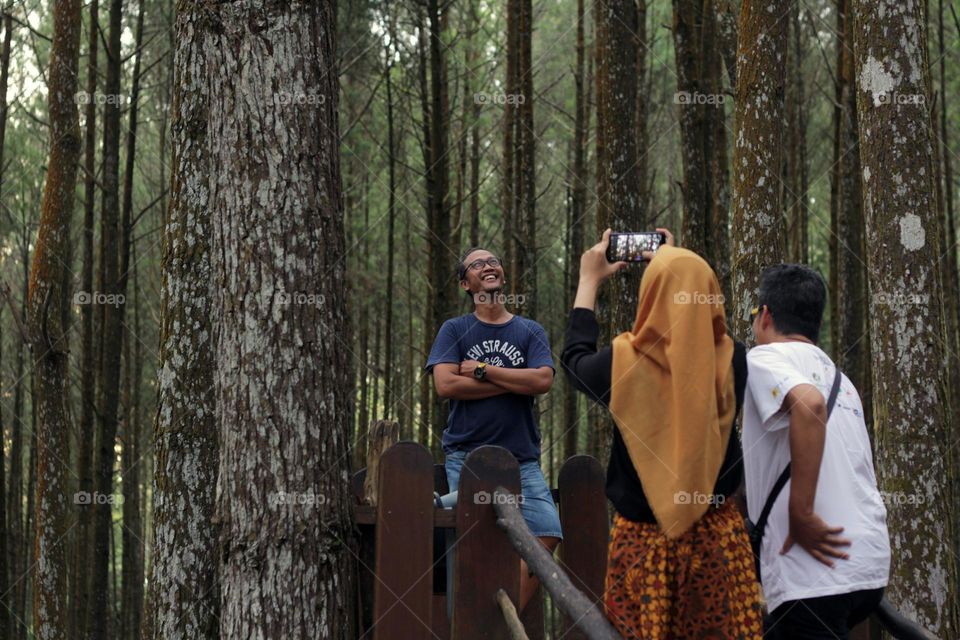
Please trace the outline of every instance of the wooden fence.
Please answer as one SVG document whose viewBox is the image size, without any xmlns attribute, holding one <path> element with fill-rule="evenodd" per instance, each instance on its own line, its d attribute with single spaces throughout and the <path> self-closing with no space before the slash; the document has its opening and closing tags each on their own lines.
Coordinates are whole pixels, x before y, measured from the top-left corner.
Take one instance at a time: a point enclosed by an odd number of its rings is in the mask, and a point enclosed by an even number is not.
<svg viewBox="0 0 960 640">
<path fill-rule="evenodd" d="M 497 596 L 500 591 L 513 603 L 519 602 L 519 558 L 504 530 L 498 524 L 495 503 L 498 490 L 517 497 L 520 493 L 519 465 L 507 450 L 493 446 L 480 447 L 469 454 L 462 469 L 456 508 L 446 509 L 435 506 L 434 491 L 442 495 L 449 492 L 443 464 L 434 464 L 429 450 L 416 442 L 402 442 L 377 448 L 377 459 L 367 464 L 377 471 L 376 478 L 366 478 L 366 468 L 356 473 L 351 484 L 357 502 L 353 515 L 360 532 L 360 582 L 358 591 L 361 637 L 382 640 L 389 638 L 447 640 L 504 639 L 512 636 Z M 565 536 L 559 548 L 558 562 L 577 589 L 601 610 L 609 531 L 603 469 L 595 458 L 585 455 L 570 457 L 561 468 L 554 494 Z M 915 640 L 934 638 L 930 633 L 898 615 L 886 601 L 880 612 L 851 632 L 851 640 L 879 639 L 881 626 L 897 638 Z M 519 617 L 529 640 L 545 638 L 542 587 Z M 571 640 L 585 640 L 587 636 L 564 615 L 562 637 Z M 453 603 L 448 603 L 448 563 L 453 563 Z"/>
<path fill-rule="evenodd" d="M 492 504 L 495 490 L 499 485 L 515 495 L 520 495 L 519 465 L 510 453 L 500 447 L 484 446 L 470 453 L 463 466 L 456 509 L 444 509 L 434 506 L 434 490 L 442 495 L 449 492 L 443 465 L 433 463 L 429 450 L 415 442 L 401 442 L 385 450 L 379 461 L 376 506 L 361 505 L 366 469 L 355 474 L 352 487 L 358 502 L 354 517 L 360 531 L 361 582 L 360 587 L 361 635 L 377 639 L 396 638 L 451 639 L 509 638 L 509 634 L 495 594 L 502 588 L 513 602 L 519 602 L 519 559 L 507 536 L 496 524 L 497 517 Z M 608 525 L 603 469 L 597 460 L 583 454 L 569 458 L 561 469 L 555 493 L 564 533 L 558 560 L 576 587 L 601 607 L 607 553 Z M 544 639 L 543 594 L 538 593 L 520 616 L 530 640 Z M 453 532 L 455 577 L 452 621 L 447 615 L 446 532 Z M 574 628 L 565 638 L 575 640 L 586 637 Z M 570 628 L 570 620 L 564 620 L 564 629 Z"/>
</svg>

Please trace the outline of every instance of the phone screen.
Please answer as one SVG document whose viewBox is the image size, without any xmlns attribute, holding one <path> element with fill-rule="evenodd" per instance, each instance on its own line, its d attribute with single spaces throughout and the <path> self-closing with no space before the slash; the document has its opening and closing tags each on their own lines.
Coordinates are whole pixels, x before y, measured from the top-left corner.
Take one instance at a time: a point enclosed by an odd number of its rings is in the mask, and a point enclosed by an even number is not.
<svg viewBox="0 0 960 640">
<path fill-rule="evenodd" d="M 612 263 L 620 261 L 639 262 L 643 260 L 642 253 L 646 251 L 655 251 L 667 240 L 662 232 L 626 232 L 624 233 L 611 233 L 607 253 L 607 260 Z"/>
</svg>

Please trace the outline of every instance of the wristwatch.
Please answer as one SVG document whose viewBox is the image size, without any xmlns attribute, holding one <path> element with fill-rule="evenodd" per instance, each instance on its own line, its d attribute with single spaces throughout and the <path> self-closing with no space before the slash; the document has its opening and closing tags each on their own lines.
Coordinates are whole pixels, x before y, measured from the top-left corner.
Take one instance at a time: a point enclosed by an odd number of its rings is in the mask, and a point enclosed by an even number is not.
<svg viewBox="0 0 960 640">
<path fill-rule="evenodd" d="M 474 377 L 479 380 L 484 380 L 486 375 L 486 369 L 487 363 L 482 362 L 477 364 L 476 368 L 474 370 Z"/>
</svg>

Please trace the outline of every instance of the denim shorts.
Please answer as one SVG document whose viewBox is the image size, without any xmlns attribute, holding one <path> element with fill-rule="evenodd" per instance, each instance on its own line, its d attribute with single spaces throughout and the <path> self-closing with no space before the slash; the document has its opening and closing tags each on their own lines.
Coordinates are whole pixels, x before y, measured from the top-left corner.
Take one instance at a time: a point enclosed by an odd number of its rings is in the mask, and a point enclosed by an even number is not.
<svg viewBox="0 0 960 640">
<path fill-rule="evenodd" d="M 532 460 L 520 464 L 522 502 L 521 512 L 529 528 L 534 536 L 563 538 L 559 515 L 551 493 L 537 460 Z M 450 492 L 457 491 L 462 467 L 468 452 L 456 451 L 445 455 L 445 468 Z M 466 499 L 465 495 L 459 499 Z"/>
</svg>

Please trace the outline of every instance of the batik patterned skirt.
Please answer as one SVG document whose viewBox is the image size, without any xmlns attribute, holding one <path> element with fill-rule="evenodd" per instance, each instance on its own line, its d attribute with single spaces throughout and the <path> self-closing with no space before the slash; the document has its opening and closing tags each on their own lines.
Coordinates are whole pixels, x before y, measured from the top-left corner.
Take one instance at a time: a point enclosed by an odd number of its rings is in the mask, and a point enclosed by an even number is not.
<svg viewBox="0 0 960 640">
<path fill-rule="evenodd" d="M 689 531 L 673 541 L 663 535 L 655 524 L 632 522 L 616 514 L 610 540 L 605 589 L 606 616 L 625 639 L 662 640 L 692 639 L 757 640 L 762 637 L 762 615 L 760 587 L 756 579 L 752 553 L 742 517 L 733 502 L 727 502 L 717 508 L 711 508 Z"/>
</svg>

